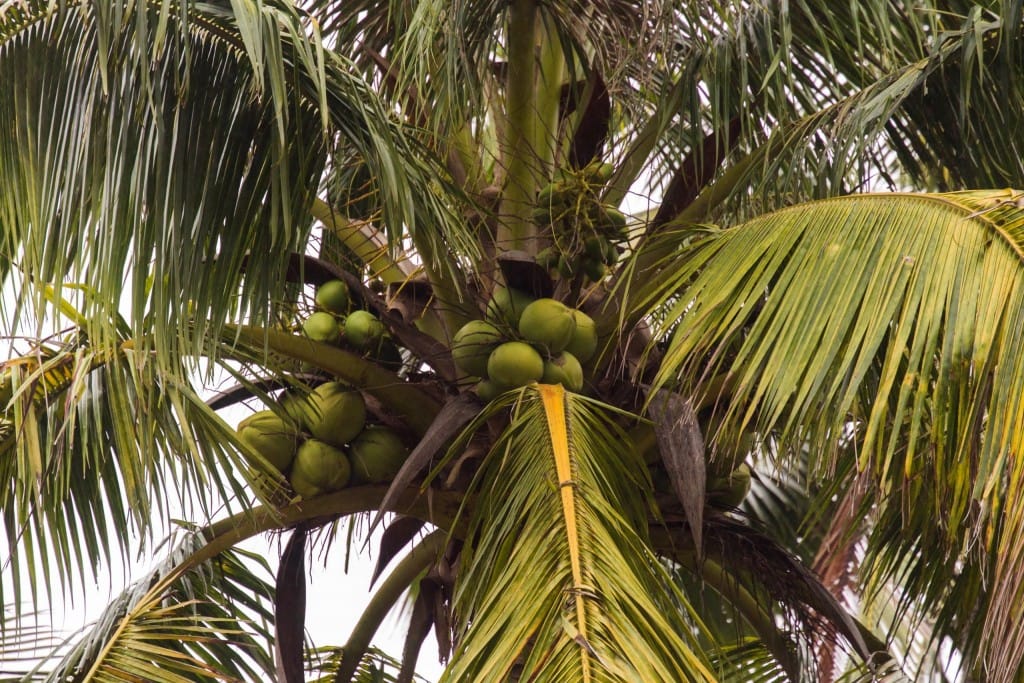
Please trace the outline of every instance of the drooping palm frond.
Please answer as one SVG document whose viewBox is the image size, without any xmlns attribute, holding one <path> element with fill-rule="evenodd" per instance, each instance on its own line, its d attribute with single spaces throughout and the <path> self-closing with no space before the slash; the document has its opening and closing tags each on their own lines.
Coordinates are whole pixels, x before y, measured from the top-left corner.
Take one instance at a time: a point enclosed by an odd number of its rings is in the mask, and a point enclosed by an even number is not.
<svg viewBox="0 0 1024 683">
<path fill-rule="evenodd" d="M 445 254 L 448 242 L 463 250 L 471 244 L 438 185 L 438 171 L 382 106 L 369 85 L 348 72 L 344 58 L 327 51 L 289 3 L 237 4 L 230 8 L 200 3 L 145 3 L 124 8 L 104 1 L 69 7 L 7 1 L 0 10 L 0 80 L 4 87 L 2 118 L 18 123 L 0 135 L 0 175 L 6 188 L 0 214 L 3 235 L 3 273 L 57 286 L 68 280 L 90 282 L 92 295 L 77 302 L 88 320 L 109 320 L 123 303 L 138 344 L 157 352 L 158 363 L 198 351 L 208 331 L 217 332 L 224 320 L 246 316 L 257 322 L 272 319 L 270 302 L 283 299 L 287 255 L 304 250 L 311 224 L 308 212 L 335 137 L 359 151 L 378 187 L 384 218 L 379 227 L 394 248 L 407 233 L 417 237 L 425 254 Z M 108 326 L 86 330 L 95 339 L 114 336 Z"/>
<path fill-rule="evenodd" d="M 713 656 L 719 683 L 748 683 L 753 680 L 763 683 L 780 683 L 791 680 L 768 649 L 761 643 L 755 640 L 749 640 L 738 645 L 724 648 Z"/>
<path fill-rule="evenodd" d="M 60 633 L 40 620 L 41 614 L 20 614 L 5 604 L 3 612 L 0 617 L 0 681 L 17 681 L 25 683 L 34 683 L 42 678 L 29 673 L 38 661 L 61 644 L 62 638 Z"/>
<path fill-rule="evenodd" d="M 162 563 L 119 595 L 47 675 L 47 680 L 106 681 L 142 680 L 160 682 L 261 680 L 273 676 L 274 665 L 271 653 L 273 613 L 270 604 L 274 589 L 265 576 L 270 572 L 263 558 L 238 550 L 229 551 L 183 572 L 177 571 L 183 560 L 201 546 L 201 535 L 189 533 Z"/>
<path fill-rule="evenodd" d="M 221 320 L 234 305 L 222 295 L 237 290 L 241 259 L 258 238 L 275 249 L 300 247 L 306 230 L 300 225 L 322 165 L 324 125 L 312 105 L 287 98 L 281 42 L 287 41 L 288 19 L 270 9 L 265 17 L 244 17 L 244 31 L 212 8 L 205 15 L 191 5 L 142 4 L 133 10 L 101 1 L 63 9 L 42 4 L 5 3 L 0 34 L 0 67 L 3 71 L 5 118 L 20 124 L 6 129 L 0 147 L 0 172 L 8 189 L 3 207 L 5 276 L 16 263 L 25 276 L 59 287 L 70 276 L 89 282 L 95 293 L 81 305 L 87 319 L 108 320 L 119 307 L 128 269 L 130 320 L 138 334 L 147 314 L 154 317 L 155 335 L 148 343 L 162 351 L 182 345 L 187 327 L 182 325 L 189 298 L 199 310 Z M 196 280 L 193 275 L 218 256 L 226 266 L 216 282 Z M 92 337 L 111 336 L 108 327 L 88 330 Z M 262 258 L 265 276 L 279 274 Z M 312 51 L 290 57 L 316 59 Z M 268 70 L 253 72 L 254 63 Z M 221 202 L 204 201 L 215 194 Z M 161 286 L 147 286 L 147 277 Z"/>
<path fill-rule="evenodd" d="M 73 596 L 98 567 L 119 555 L 127 557 L 131 548 L 150 544 L 154 530 L 163 528 L 173 510 L 210 519 L 216 501 L 247 500 L 248 466 L 232 446 L 233 432 L 191 387 L 183 386 L 136 353 L 128 340 L 108 348 L 97 347 L 86 337 L 74 334 L 4 363 L 3 381 L 11 400 L 3 415 L 0 445 L 0 473 L 6 483 L 0 490 L 0 505 L 4 511 L 1 527 L 6 541 L 5 568 L 13 576 L 12 586 L 0 586 L 5 602 L 37 601 L 60 591 Z M 21 595 L 24 585 L 31 585 L 31 596 Z"/>
<path fill-rule="evenodd" d="M 728 212 L 748 216 L 799 201 L 846 193 L 863 188 L 944 190 L 977 187 L 1020 186 L 1024 181 L 1016 141 L 1005 137 L 1020 109 L 1005 104 L 1020 100 L 1020 22 L 1012 4 L 989 3 L 987 7 L 957 2 L 896 3 L 885 0 L 840 6 L 822 1 L 790 6 L 771 3 L 685 3 L 678 20 L 678 53 L 665 64 L 649 66 L 656 75 L 644 85 L 655 96 L 648 109 L 649 118 L 634 116 L 624 121 L 622 174 L 609 196 L 618 202 L 641 171 L 655 195 L 663 194 L 664 208 L 679 204 L 667 217 L 686 211 L 687 220 L 703 220 L 709 211 L 718 216 L 729 198 Z M 716 187 L 692 208 L 694 188 Z"/>
<path fill-rule="evenodd" d="M 1005 646 L 1022 637 L 1020 626 L 1007 616 L 1020 605 L 1020 505 L 1014 484 L 1020 474 L 1023 436 L 1018 426 L 1024 387 L 1020 330 L 1024 313 L 1024 274 L 1020 259 L 1024 216 L 1012 191 L 923 196 L 873 195 L 824 201 L 769 214 L 707 239 L 665 270 L 659 296 L 681 295 L 670 316 L 681 319 L 660 374 L 661 382 L 674 378 L 699 395 L 704 380 L 722 371 L 732 378 L 727 419 L 779 432 L 782 443 L 810 444 L 812 477 L 825 476 L 835 464 L 842 440 L 855 430 L 859 472 L 869 482 L 877 511 L 867 548 L 865 585 L 892 577 L 903 586 L 906 609 L 982 603 L 971 619 L 944 619 L 954 642 L 996 680 L 1010 680 L 1021 666 L 1019 649 Z M 927 490 L 929 505 L 918 505 Z"/>
<path fill-rule="evenodd" d="M 699 625 L 693 613 L 642 540 L 645 513 L 636 478 L 637 467 L 628 451 L 617 446 L 627 439 L 602 406 L 563 391 L 559 386 L 537 385 L 522 392 L 510 422 L 483 467 L 468 538 L 474 541 L 463 550 L 463 570 L 454 603 L 458 616 L 458 643 L 444 680 L 502 680 L 514 675 L 535 680 L 714 680 L 714 675 L 690 634 Z"/>
<path fill-rule="evenodd" d="M 357 670 L 349 680 L 353 683 L 396 683 L 403 664 L 378 648 L 370 648 L 360 661 Z M 309 679 L 313 683 L 333 683 L 344 655 L 344 648 L 320 647 L 310 651 L 310 661 L 307 670 L 314 677 Z M 412 680 L 420 683 L 427 683 L 423 677 L 415 676 Z"/>
</svg>

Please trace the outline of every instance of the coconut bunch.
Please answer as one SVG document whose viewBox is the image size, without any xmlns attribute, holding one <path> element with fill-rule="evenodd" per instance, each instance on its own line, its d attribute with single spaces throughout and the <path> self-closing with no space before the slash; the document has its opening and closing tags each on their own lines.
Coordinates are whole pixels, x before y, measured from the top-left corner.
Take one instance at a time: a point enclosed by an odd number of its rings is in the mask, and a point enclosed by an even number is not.
<svg viewBox="0 0 1024 683">
<path fill-rule="evenodd" d="M 569 391 L 580 392 L 584 381 L 582 364 L 595 354 L 598 342 L 594 321 L 584 313 L 552 298 L 535 299 L 525 292 L 510 287 L 496 290 L 487 307 L 484 319 L 470 321 L 455 333 L 452 345 L 453 360 L 459 369 L 471 376 L 481 378 L 476 388 L 478 394 L 487 401 L 506 391 L 535 382 L 563 385 Z"/>
<path fill-rule="evenodd" d="M 351 310 L 352 302 L 348 286 L 344 281 L 335 279 L 327 282 L 317 288 L 315 295 L 316 309 L 301 324 L 303 334 L 314 341 L 348 348 L 371 355 L 388 367 L 400 367 L 402 362 L 401 352 L 386 334 L 386 328 L 380 319 L 368 310 Z"/>
<path fill-rule="evenodd" d="M 614 207 L 601 202 L 600 193 L 610 178 L 613 170 L 611 164 L 595 161 L 577 171 L 559 171 L 555 180 L 539 191 L 532 219 L 542 231 L 549 234 L 552 244 L 538 253 L 536 259 L 541 266 L 550 271 L 557 271 L 562 278 L 569 279 L 581 275 L 593 283 L 603 280 L 609 268 L 617 263 L 628 235 L 625 216 Z"/>
<path fill-rule="evenodd" d="M 399 436 L 387 427 L 367 423 L 366 404 L 360 392 L 338 382 L 328 382 L 317 387 L 307 396 L 284 394 L 275 409 L 261 410 L 239 423 L 237 430 L 241 441 L 257 452 L 287 478 L 296 493 L 306 499 L 354 485 L 385 482 L 393 478 L 407 457 L 408 451 Z"/>
</svg>

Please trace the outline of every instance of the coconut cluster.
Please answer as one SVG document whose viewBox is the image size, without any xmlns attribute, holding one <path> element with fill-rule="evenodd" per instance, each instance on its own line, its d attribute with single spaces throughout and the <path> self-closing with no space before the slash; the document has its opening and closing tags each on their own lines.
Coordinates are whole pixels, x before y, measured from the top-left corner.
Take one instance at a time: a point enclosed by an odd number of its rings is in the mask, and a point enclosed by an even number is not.
<svg viewBox="0 0 1024 683">
<path fill-rule="evenodd" d="M 287 477 L 295 492 L 307 499 L 351 485 L 386 482 L 395 476 L 407 457 L 409 451 L 395 432 L 383 426 L 368 424 L 365 402 L 360 392 L 339 382 L 328 382 L 317 387 L 307 396 L 286 393 L 275 408 L 257 412 L 237 425 L 239 438 Z"/>
<path fill-rule="evenodd" d="M 583 363 L 590 359 L 596 351 L 598 342 L 594 321 L 583 312 L 550 298 L 535 299 L 519 289 L 498 289 L 488 304 L 484 319 L 470 321 L 455 333 L 452 345 L 453 360 L 458 368 L 469 375 L 481 378 L 476 392 L 487 401 L 506 391 L 535 382 L 563 385 L 568 390 L 577 392 L 583 389 Z"/>
<path fill-rule="evenodd" d="M 536 207 L 533 212 L 533 220 L 542 231 L 548 231 L 553 244 L 537 253 L 536 261 L 548 271 L 557 271 L 563 278 L 570 279 L 580 275 L 593 282 L 599 282 L 605 277 L 610 267 L 617 263 L 628 235 L 625 216 L 613 206 L 602 203 L 598 195 L 610 178 L 613 170 L 611 164 L 595 161 L 578 171 L 560 171 L 555 181 L 542 188 L 538 194 Z"/>
<path fill-rule="evenodd" d="M 401 351 L 387 336 L 385 326 L 377 316 L 366 310 L 351 310 L 352 302 L 348 286 L 341 280 L 331 280 L 318 287 L 315 296 L 317 310 L 309 315 L 302 323 L 303 334 L 314 341 L 349 348 L 372 356 L 386 366 L 396 369 L 402 365 Z"/>
</svg>

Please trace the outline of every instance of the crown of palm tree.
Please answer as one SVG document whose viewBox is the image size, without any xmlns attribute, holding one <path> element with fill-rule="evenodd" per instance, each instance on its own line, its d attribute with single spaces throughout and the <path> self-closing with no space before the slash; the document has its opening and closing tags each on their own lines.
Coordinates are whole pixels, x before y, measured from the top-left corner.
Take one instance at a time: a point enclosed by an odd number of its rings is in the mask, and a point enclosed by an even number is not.
<svg viewBox="0 0 1024 683">
<path fill-rule="evenodd" d="M 411 681 L 421 643 L 434 631 L 452 681 L 1020 680 L 1024 673 L 1024 459 L 1024 190 L 1019 131 L 1024 123 L 1019 3 L 856 3 L 432 1 L 410 2 L 147 2 L 0 0 L 0 313 L 11 351 L 0 372 L 0 526 L 7 541 L 1 584 L 0 661 L 46 656 L 23 680 L 128 681 L 264 680 Z M 305 556 L 337 538 L 342 520 L 361 515 L 383 528 L 376 574 L 395 561 L 346 643 L 316 648 L 304 638 Z M 79 592 L 100 568 L 144 550 L 172 520 L 181 529 L 92 626 L 62 644 L 36 624 L 52 597 Z M 369 646 L 386 613 L 408 594 L 411 605 L 405 649 L 394 659 Z M 236 547 L 251 536 L 279 532 L 289 537 L 276 567 Z M 365 424 L 335 410 L 333 391 L 366 408 Z M 328 281 L 349 295 L 333 310 L 313 294 Z M 260 411 L 264 433 L 235 423 L 238 406 Z"/>
</svg>

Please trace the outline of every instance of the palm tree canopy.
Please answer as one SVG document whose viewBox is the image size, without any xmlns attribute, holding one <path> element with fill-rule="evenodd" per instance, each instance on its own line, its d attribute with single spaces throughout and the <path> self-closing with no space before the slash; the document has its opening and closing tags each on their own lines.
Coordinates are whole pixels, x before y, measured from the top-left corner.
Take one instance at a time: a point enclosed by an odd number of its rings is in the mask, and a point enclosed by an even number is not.
<svg viewBox="0 0 1024 683">
<path fill-rule="evenodd" d="M 0 505 L 5 552 L 1 660 L 35 649 L 53 652 L 29 680 L 411 680 L 420 645 L 432 630 L 449 660 L 444 680 L 896 680 L 899 676 L 1014 681 L 1024 675 L 1024 500 L 1020 494 L 1024 445 L 1024 191 L 1020 130 L 1024 108 L 1019 2 L 804 3 L 475 0 L 396 2 L 0 0 L 0 312 L 11 352 L 0 373 Z M 346 644 L 304 643 L 305 556 L 339 536 L 340 522 L 359 514 L 385 526 L 377 570 L 396 560 Z M 58 593 L 75 593 L 102 567 L 149 547 L 172 519 L 187 519 L 150 573 L 131 584 L 81 636 L 55 648 L 46 629 L 26 625 Z M 314 481 L 318 469 L 262 448 L 226 408 L 266 411 L 290 449 L 311 448 L 346 472 Z M 411 605 L 405 651 L 394 661 L 368 647 L 386 612 L 408 593 Z M 349 438 L 314 426 L 340 385 L 367 413 Z M 276 569 L 235 547 L 266 531 L 290 535 Z M 517 322 L 527 302 L 545 299 L 567 332 Z M 393 441 L 400 463 L 377 478 L 359 450 Z M 318 287 L 340 279 L 348 296 L 335 310 L 314 298 Z M 512 341 L 516 361 L 504 367 L 493 349 Z M 304 326 L 316 311 L 327 332 Z"/>
</svg>

